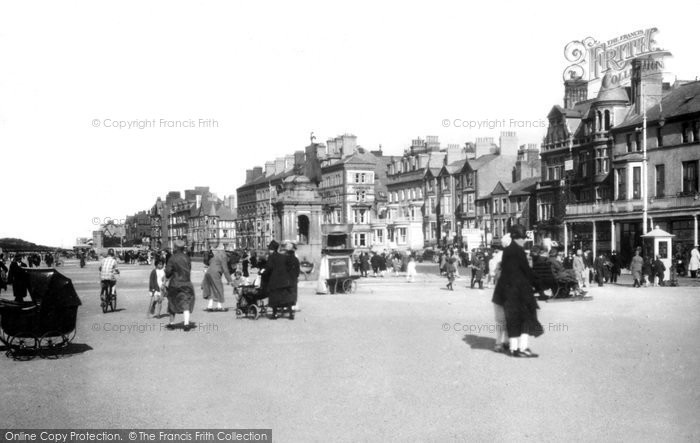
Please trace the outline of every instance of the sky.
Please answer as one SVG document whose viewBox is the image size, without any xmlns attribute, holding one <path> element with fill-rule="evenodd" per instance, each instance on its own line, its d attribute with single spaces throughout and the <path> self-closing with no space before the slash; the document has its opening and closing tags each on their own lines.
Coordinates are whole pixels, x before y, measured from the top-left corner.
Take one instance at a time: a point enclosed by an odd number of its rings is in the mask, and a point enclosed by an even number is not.
<svg viewBox="0 0 700 443">
<path fill-rule="evenodd" d="M 663 66 L 670 79 L 694 79 L 700 75 L 695 29 L 700 6 L 697 2 L 634 2 L 587 1 L 584 7 L 567 7 L 549 2 L 490 1 L 477 3 L 458 1 L 404 2 L 354 1 L 298 1 L 223 2 L 139 1 L 101 2 L 3 2 L 0 6 L 0 175 L 4 185 L 0 208 L 0 237 L 17 237 L 40 244 L 69 247 L 108 219 L 120 220 L 133 213 L 151 208 L 158 196 L 199 186 L 208 186 L 221 197 L 232 194 L 245 181 L 245 170 L 308 146 L 311 131 L 320 142 L 344 133 L 356 134 L 359 145 L 399 156 L 414 138 L 436 135 L 442 144 L 467 142 L 483 136 L 498 138 L 501 130 L 517 130 L 520 143 L 540 143 L 546 128 L 513 128 L 509 121 L 536 122 L 544 120 L 554 104 L 562 104 L 565 44 L 591 36 L 602 41 L 641 29 L 657 27 L 656 43 L 674 54 Z M 455 127 L 454 121 L 507 120 L 507 127 L 492 129 Z"/>
</svg>

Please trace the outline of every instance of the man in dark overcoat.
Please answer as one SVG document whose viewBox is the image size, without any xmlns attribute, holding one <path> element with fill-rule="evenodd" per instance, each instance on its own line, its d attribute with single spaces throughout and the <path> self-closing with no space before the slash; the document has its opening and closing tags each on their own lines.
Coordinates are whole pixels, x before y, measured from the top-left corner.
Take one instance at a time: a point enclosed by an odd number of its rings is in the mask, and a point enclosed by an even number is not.
<svg viewBox="0 0 700 443">
<path fill-rule="evenodd" d="M 278 310 L 288 308 L 290 313 L 290 319 L 295 318 L 291 308 L 296 302 L 296 283 L 298 279 L 298 259 L 296 267 L 297 272 L 294 276 L 294 265 L 293 261 L 287 253 L 282 254 L 278 252 L 279 244 L 273 240 L 268 248 L 272 252 L 269 256 L 263 273 L 263 277 L 266 281 L 265 288 L 268 298 L 268 303 L 272 310 L 272 319 L 278 319 Z"/>
<path fill-rule="evenodd" d="M 540 336 L 543 332 L 542 328 L 537 319 L 537 302 L 534 296 L 533 287 L 536 278 L 530 267 L 523 247 L 526 239 L 525 229 L 519 225 L 515 225 L 510 228 L 511 244 L 504 249 L 501 265 L 501 276 L 494 291 L 492 302 L 504 308 L 506 320 L 506 328 L 508 332 L 510 355 L 514 357 L 538 357 L 528 347 L 528 335 Z"/>
</svg>

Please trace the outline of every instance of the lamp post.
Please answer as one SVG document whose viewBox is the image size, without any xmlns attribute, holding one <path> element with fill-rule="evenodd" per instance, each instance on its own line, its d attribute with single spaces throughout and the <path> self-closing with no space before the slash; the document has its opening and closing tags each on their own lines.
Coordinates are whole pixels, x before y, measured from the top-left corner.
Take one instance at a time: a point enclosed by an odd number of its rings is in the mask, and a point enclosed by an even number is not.
<svg viewBox="0 0 700 443">
<path fill-rule="evenodd" d="M 642 149 L 643 153 L 642 162 L 642 180 L 643 188 L 642 186 L 643 198 L 643 235 L 648 232 L 647 220 L 648 210 L 648 201 L 647 178 L 647 117 L 645 99 L 643 86 L 643 82 L 641 82 L 641 94 L 643 111 L 642 122 Z"/>
</svg>

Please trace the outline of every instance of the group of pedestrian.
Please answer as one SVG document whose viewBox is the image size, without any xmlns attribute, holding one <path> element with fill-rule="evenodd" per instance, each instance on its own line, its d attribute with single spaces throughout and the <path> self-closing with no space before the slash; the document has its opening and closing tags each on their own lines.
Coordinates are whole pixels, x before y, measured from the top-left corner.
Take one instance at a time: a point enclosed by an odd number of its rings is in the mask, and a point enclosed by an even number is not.
<svg viewBox="0 0 700 443">
<path fill-rule="evenodd" d="M 191 277 L 191 260 L 185 249 L 185 241 L 177 240 L 173 243 L 174 253 L 166 261 L 156 256 L 155 265 L 149 279 L 149 291 L 151 295 L 148 314 L 160 316 L 162 302 L 167 298 L 169 320 L 168 329 L 174 329 L 175 315 L 183 314 L 183 329 L 188 332 L 195 326 L 190 322 L 195 302 L 195 292 Z M 269 254 L 265 260 L 252 256 L 260 277 L 260 290 L 268 299 L 268 304 L 272 309 L 272 319 L 277 319 L 282 312 L 288 312 L 290 320 L 295 318 L 294 308 L 297 304 L 297 288 L 300 271 L 300 263 L 295 254 L 295 244 L 291 241 L 285 241 L 283 251 L 274 239 L 268 246 Z M 205 311 L 214 312 L 228 311 L 223 306 L 225 294 L 222 276 L 230 286 L 239 287 L 248 282 L 246 274 L 250 273 L 251 255 L 246 251 L 231 272 L 230 259 L 224 246 L 220 244 L 206 259 L 206 270 L 201 286 L 203 298 L 209 302 Z M 241 269 L 237 268 L 240 261 Z"/>
<path fill-rule="evenodd" d="M 666 266 L 657 254 L 653 260 L 647 257 L 641 257 L 641 248 L 637 248 L 630 264 L 630 269 L 633 279 L 633 287 L 638 288 L 652 286 L 665 286 L 665 276 Z"/>
<path fill-rule="evenodd" d="M 453 246 L 449 246 L 444 248 L 439 252 L 438 259 L 440 273 L 448 278 L 448 289 L 452 288 L 454 280 L 460 276 L 459 268 L 466 268 L 468 273 L 470 273 L 470 288 L 484 289 L 484 284 L 488 287 L 493 285 L 490 269 L 490 263 L 493 256 L 493 250 L 479 250 L 475 248 L 470 251 L 466 247 L 458 248 Z"/>
</svg>

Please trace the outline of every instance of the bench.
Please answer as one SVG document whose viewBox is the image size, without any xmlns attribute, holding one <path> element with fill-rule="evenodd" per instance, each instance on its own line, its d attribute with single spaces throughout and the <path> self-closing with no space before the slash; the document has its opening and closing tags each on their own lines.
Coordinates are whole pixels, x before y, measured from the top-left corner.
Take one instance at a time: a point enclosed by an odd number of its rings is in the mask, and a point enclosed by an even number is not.
<svg viewBox="0 0 700 443">
<path fill-rule="evenodd" d="M 535 287 L 537 292 L 539 292 L 541 297 L 544 296 L 543 291 L 551 288 L 552 294 L 551 298 L 565 298 L 570 296 L 571 289 L 575 286 L 575 284 L 558 280 L 554 274 L 548 261 L 543 260 L 533 264 L 533 272 L 536 277 Z"/>
</svg>

